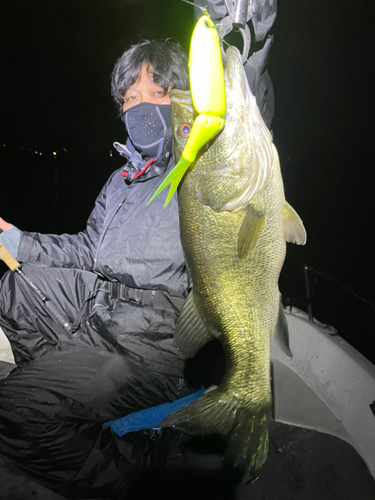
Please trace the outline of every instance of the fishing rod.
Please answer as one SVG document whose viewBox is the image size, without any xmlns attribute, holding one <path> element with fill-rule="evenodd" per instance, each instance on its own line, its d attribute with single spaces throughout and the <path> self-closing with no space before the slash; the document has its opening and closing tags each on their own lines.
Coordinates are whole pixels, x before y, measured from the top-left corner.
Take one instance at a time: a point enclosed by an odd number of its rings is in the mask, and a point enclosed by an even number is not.
<svg viewBox="0 0 375 500">
<path fill-rule="evenodd" d="M 0 246 L 0 257 L 5 263 L 11 271 L 18 275 L 41 300 L 47 312 L 56 323 L 65 330 L 70 332 L 72 325 L 69 319 L 65 314 L 56 304 L 41 291 L 23 271 L 21 265 L 8 251 L 1 243 Z"/>
</svg>

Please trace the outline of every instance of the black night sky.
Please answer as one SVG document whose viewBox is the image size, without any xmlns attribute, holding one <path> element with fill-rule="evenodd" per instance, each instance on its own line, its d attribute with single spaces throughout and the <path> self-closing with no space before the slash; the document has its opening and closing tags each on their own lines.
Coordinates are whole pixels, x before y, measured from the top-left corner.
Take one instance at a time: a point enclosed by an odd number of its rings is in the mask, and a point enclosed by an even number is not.
<svg viewBox="0 0 375 500">
<path fill-rule="evenodd" d="M 193 24 L 193 8 L 179 0 L 6 0 L 2 5 L 0 20 L 1 81 L 0 150 L 0 216 L 22 229 L 43 232 L 76 232 L 83 229 L 97 194 L 112 171 L 122 164 L 121 158 L 111 153 L 113 140 L 124 140 L 123 126 L 118 118 L 110 93 L 110 75 L 114 62 L 128 45 L 142 38 L 173 38 L 187 49 Z M 304 263 L 348 287 L 363 298 L 375 304 L 374 282 L 375 268 L 372 258 L 374 249 L 373 150 L 370 146 L 373 127 L 370 121 L 374 111 L 374 46 L 372 1 L 360 0 L 354 3 L 347 0 L 280 0 L 270 67 L 276 94 L 276 112 L 273 124 L 274 139 L 280 155 L 287 199 L 303 218 L 308 234 L 308 243 L 304 248 L 288 244 L 288 254 L 279 284 L 285 300 L 303 308 L 305 297 L 303 270 Z M 335 325 L 341 334 L 374 361 L 368 347 L 373 333 L 374 309 L 326 277 L 309 272 L 314 295 L 313 312 L 320 321 Z"/>
</svg>

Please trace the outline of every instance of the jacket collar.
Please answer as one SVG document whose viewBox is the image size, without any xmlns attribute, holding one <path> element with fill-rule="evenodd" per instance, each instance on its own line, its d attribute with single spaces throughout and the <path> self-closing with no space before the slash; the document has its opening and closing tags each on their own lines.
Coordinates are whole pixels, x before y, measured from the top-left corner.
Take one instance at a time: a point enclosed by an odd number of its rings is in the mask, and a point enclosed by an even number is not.
<svg viewBox="0 0 375 500">
<path fill-rule="evenodd" d="M 159 158 L 154 162 L 144 159 L 134 148 L 128 140 L 125 145 L 118 142 L 113 143 L 114 148 L 127 160 L 123 168 L 123 174 L 125 182 L 130 185 L 138 182 L 142 182 L 149 179 L 160 175 L 164 173 L 171 161 L 173 149 L 173 133 L 171 128 L 166 132 L 162 151 Z"/>
</svg>

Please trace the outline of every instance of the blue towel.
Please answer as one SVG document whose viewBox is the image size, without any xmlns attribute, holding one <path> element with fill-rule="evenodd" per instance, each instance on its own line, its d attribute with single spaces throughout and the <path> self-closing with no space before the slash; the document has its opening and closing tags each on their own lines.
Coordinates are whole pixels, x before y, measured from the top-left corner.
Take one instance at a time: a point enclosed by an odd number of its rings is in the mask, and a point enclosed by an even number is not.
<svg viewBox="0 0 375 500">
<path fill-rule="evenodd" d="M 120 436 L 122 436 L 127 433 L 155 427 L 169 415 L 197 399 L 204 394 L 204 388 L 202 387 L 196 392 L 170 403 L 166 403 L 133 413 L 119 419 L 107 422 L 105 425 L 109 426 L 114 433 Z"/>
</svg>

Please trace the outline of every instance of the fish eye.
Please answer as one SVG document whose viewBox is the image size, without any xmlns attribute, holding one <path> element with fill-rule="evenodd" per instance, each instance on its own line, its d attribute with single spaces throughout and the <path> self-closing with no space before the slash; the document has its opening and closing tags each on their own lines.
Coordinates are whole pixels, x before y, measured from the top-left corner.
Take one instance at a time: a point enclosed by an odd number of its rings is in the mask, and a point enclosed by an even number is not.
<svg viewBox="0 0 375 500">
<path fill-rule="evenodd" d="M 191 127 L 189 124 L 181 124 L 179 128 L 179 134 L 181 138 L 186 138 L 190 135 Z"/>
</svg>

